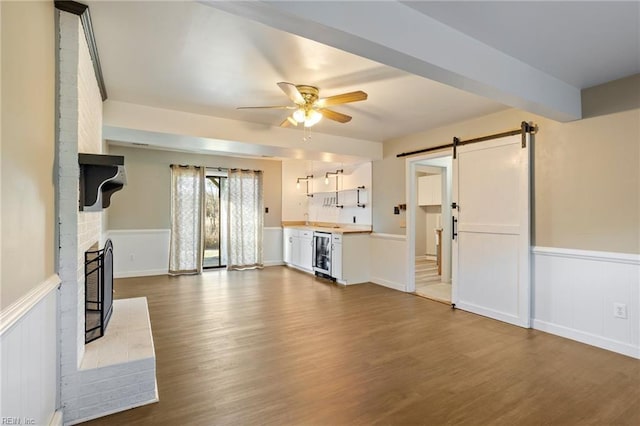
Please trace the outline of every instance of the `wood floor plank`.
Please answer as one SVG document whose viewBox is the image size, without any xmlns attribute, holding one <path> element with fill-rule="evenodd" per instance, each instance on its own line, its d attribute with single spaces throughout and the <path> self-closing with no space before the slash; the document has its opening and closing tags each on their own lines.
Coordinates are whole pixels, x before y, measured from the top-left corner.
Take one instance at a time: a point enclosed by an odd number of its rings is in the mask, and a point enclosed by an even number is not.
<svg viewBox="0 0 640 426">
<path fill-rule="evenodd" d="M 147 296 L 156 352 L 160 402 L 87 422 L 91 425 L 237 425 L 266 424 L 289 425 L 395 425 L 420 424 L 577 425 L 640 425 L 640 361 L 534 330 L 523 329 L 447 307 L 443 304 L 371 284 L 341 287 L 285 267 L 272 267 L 257 271 L 212 271 L 199 276 L 130 278 L 115 281 L 116 298 Z"/>
</svg>

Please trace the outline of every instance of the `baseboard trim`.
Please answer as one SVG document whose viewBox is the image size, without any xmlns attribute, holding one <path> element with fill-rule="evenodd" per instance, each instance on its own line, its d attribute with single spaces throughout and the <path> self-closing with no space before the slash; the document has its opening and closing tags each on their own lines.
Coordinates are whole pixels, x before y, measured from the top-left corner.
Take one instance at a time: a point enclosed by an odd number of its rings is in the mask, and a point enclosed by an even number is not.
<svg viewBox="0 0 640 426">
<path fill-rule="evenodd" d="M 291 268 L 301 272 L 314 275 L 314 271 L 305 269 L 292 264 L 283 263 L 283 265 Z"/>
<path fill-rule="evenodd" d="M 537 246 L 532 248 L 532 253 L 537 255 L 559 257 L 596 261 L 601 261 L 636 265 L 640 265 L 640 255 L 636 254 L 609 252 L 584 250 L 560 248 L 548 247 L 539 247 Z"/>
<path fill-rule="evenodd" d="M 526 328 L 530 328 L 530 323 L 522 323 L 520 318 L 514 315 L 486 308 L 469 303 L 461 302 L 458 300 L 455 304 L 457 309 L 463 310 L 469 312 L 473 314 L 480 315 L 485 317 L 494 319 L 520 327 Z"/>
<path fill-rule="evenodd" d="M 556 335 L 590 345 L 615 352 L 638 359 L 640 359 L 640 346 L 635 346 L 596 335 L 567 327 L 554 324 L 539 320 L 534 319 L 532 324 L 534 329 Z"/>
<path fill-rule="evenodd" d="M 56 410 L 53 415 L 49 423 L 49 426 L 63 426 L 63 414 L 62 410 Z"/>
<path fill-rule="evenodd" d="M 46 279 L 40 284 L 0 312 L 0 336 L 10 329 L 26 314 L 53 290 L 57 289 L 61 282 L 60 278 L 57 274 L 53 274 Z"/>
<path fill-rule="evenodd" d="M 120 273 L 114 273 L 114 279 L 124 278 L 128 278 L 139 277 L 149 276 L 168 275 L 168 269 L 159 269 L 157 270 L 153 270 L 131 271 L 127 271 Z"/>
<path fill-rule="evenodd" d="M 264 261 L 263 264 L 265 267 L 274 266 L 281 266 L 286 264 L 283 261 L 279 260 L 272 260 L 270 261 Z"/>
<path fill-rule="evenodd" d="M 370 281 L 375 284 L 389 288 L 395 290 L 403 292 L 406 292 L 406 286 L 402 284 L 391 281 L 376 277 L 371 277 Z"/>
</svg>

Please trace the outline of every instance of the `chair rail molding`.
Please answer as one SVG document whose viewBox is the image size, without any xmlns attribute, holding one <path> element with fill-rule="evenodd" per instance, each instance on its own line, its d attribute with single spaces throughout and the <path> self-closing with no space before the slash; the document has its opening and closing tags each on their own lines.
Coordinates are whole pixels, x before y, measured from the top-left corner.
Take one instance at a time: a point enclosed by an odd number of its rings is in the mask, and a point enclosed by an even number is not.
<svg viewBox="0 0 640 426">
<path fill-rule="evenodd" d="M 539 255 L 561 257 L 588 260 L 621 263 L 636 265 L 640 265 L 640 254 L 634 254 L 614 252 L 595 251 L 576 249 L 545 247 L 540 247 L 536 246 L 532 248 L 532 254 Z"/>
<path fill-rule="evenodd" d="M 29 292 L 0 312 L 0 336 L 10 329 L 26 314 L 53 290 L 58 288 L 61 282 L 60 277 L 56 274 L 52 274 L 39 285 L 35 287 Z"/>
</svg>

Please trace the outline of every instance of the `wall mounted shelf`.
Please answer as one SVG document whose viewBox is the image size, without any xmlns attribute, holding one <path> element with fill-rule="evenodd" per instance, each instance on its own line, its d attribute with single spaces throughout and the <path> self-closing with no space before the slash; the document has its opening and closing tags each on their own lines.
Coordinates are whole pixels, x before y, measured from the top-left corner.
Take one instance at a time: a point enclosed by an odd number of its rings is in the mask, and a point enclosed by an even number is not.
<svg viewBox="0 0 640 426">
<path fill-rule="evenodd" d="M 351 207 L 359 207 L 364 208 L 366 207 L 366 203 L 361 202 L 361 194 L 366 192 L 365 186 L 359 186 L 359 187 L 340 190 L 330 191 L 321 191 L 308 194 L 310 196 L 316 195 L 320 197 L 331 198 L 331 202 L 324 204 L 323 203 L 323 207 L 334 207 L 338 208 Z M 356 197 L 355 203 L 340 203 L 340 196 L 344 196 L 349 193 L 354 193 L 355 191 Z"/>
</svg>

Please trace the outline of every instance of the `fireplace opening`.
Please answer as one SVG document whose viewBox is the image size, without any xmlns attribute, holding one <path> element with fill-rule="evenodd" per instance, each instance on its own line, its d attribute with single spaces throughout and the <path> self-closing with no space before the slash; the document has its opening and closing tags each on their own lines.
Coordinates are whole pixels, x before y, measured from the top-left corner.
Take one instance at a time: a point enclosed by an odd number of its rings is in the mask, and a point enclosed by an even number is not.
<svg viewBox="0 0 640 426">
<path fill-rule="evenodd" d="M 85 252 L 85 343 L 88 343 L 104 335 L 108 323 L 112 313 L 113 303 L 113 248 L 111 240 L 107 239 L 104 248 Z"/>
</svg>

